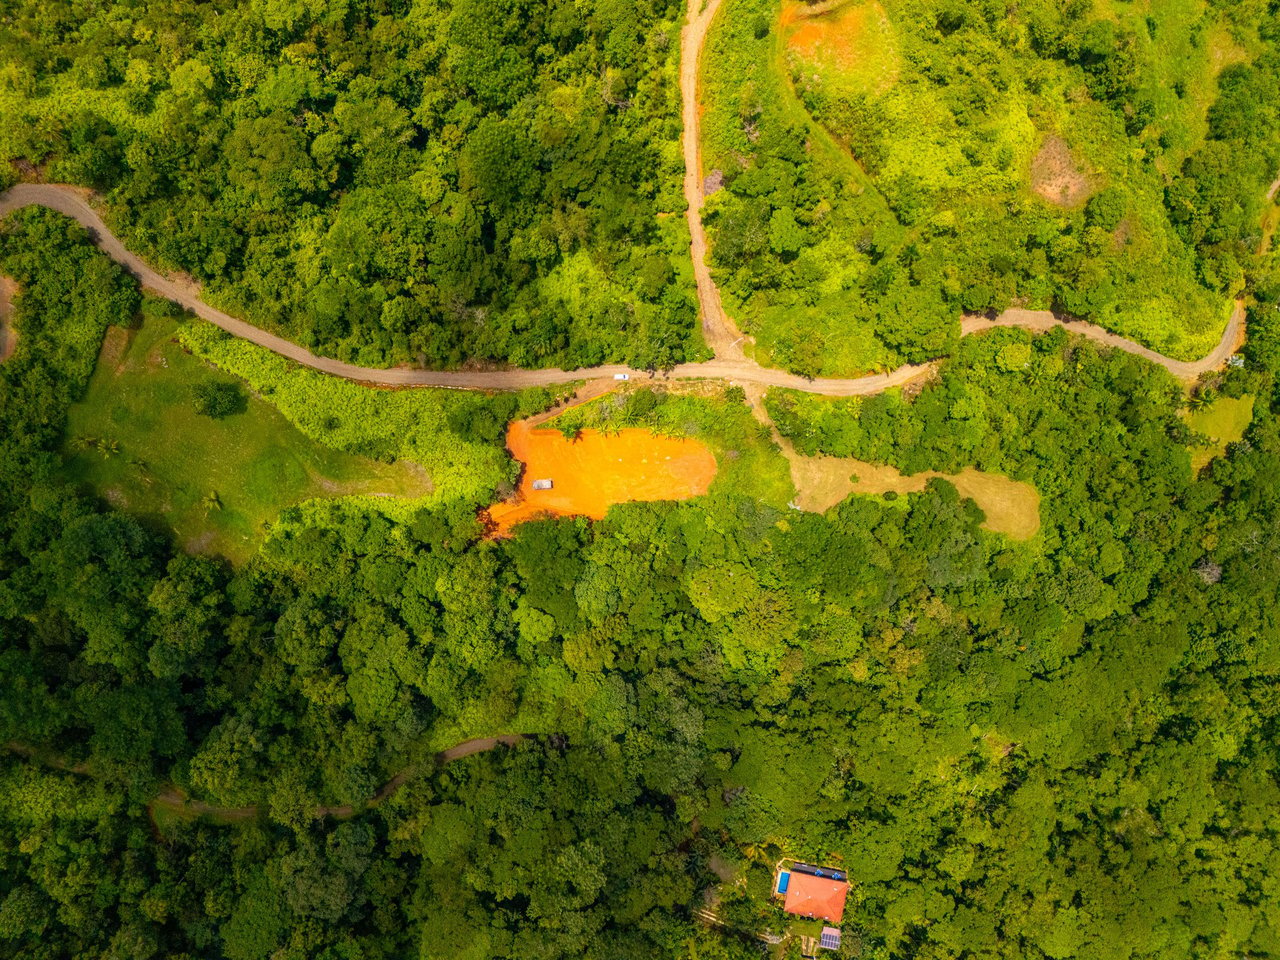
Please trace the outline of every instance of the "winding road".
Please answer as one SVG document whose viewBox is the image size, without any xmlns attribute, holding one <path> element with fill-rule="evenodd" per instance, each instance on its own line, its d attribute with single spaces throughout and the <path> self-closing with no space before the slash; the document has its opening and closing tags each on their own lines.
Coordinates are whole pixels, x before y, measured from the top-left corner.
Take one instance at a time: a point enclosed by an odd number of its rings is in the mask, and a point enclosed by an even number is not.
<svg viewBox="0 0 1280 960">
<path fill-rule="evenodd" d="M 103 221 L 87 190 L 67 185 L 23 183 L 0 194 L 0 220 L 18 209 L 38 204 L 71 217 L 87 229 L 96 244 L 148 288 L 228 332 L 313 369 L 361 383 L 378 386 L 508 390 L 627 375 L 640 379 L 648 374 L 619 364 L 572 370 L 559 369 L 479 371 L 442 371 L 403 367 L 384 369 L 363 367 L 316 355 L 299 345 L 208 305 L 194 285 L 163 275 L 128 249 Z M 704 199 L 700 159 L 699 63 L 704 42 L 722 0 L 709 0 L 697 10 L 699 0 L 691 0 L 689 17 L 682 34 L 681 88 L 683 103 L 684 192 L 687 199 L 692 258 L 705 338 L 716 359 L 678 365 L 665 375 L 673 378 L 723 380 L 746 385 L 787 388 L 827 396 L 871 395 L 907 383 L 933 370 L 934 364 L 906 365 L 891 371 L 853 378 L 811 379 L 774 368 L 766 368 L 745 357 L 741 345 L 743 336 L 724 310 L 706 260 L 707 242 L 700 212 Z M 1061 326 L 1070 332 L 1144 358 L 1189 381 L 1221 366 L 1244 340 L 1244 305 L 1238 302 L 1217 347 L 1205 358 L 1191 362 L 1175 360 L 1088 322 L 1063 320 L 1046 311 L 1009 310 L 993 320 L 971 316 L 962 319 L 961 335 L 972 335 L 997 327 L 1018 327 L 1040 333 Z M 1272 197 L 1280 183 L 1272 184 Z"/>
</svg>

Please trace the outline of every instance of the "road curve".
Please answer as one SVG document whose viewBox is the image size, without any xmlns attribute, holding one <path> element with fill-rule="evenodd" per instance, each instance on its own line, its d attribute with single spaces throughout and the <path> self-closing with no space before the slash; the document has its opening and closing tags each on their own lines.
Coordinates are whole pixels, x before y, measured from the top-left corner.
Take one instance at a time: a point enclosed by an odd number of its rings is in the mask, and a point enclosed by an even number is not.
<svg viewBox="0 0 1280 960">
<path fill-rule="evenodd" d="M 562 384 L 578 380 L 612 377 L 623 373 L 640 380 L 650 375 L 622 365 L 610 365 L 574 370 L 559 369 L 479 371 L 440 371 L 401 367 L 385 369 L 363 367 L 316 355 L 299 345 L 207 305 L 193 285 L 163 276 L 131 251 L 108 228 L 82 188 L 53 184 L 19 184 L 0 195 L 0 220 L 19 209 L 37 204 L 71 217 L 87 229 L 96 244 L 148 288 L 228 332 L 316 370 L 369 385 L 505 390 Z M 812 380 L 779 369 L 762 367 L 738 353 L 706 362 L 681 364 L 663 376 L 675 378 L 710 379 L 791 389 L 828 396 L 871 395 L 909 382 L 932 370 L 932 365 L 906 365 L 888 372 L 853 378 Z M 1176 361 L 1087 322 L 1065 322 L 1044 311 L 1010 310 L 994 320 L 967 316 L 962 323 L 962 336 L 1001 326 L 1015 326 L 1041 333 L 1058 326 L 1096 341 L 1148 359 L 1186 380 L 1219 366 L 1238 348 L 1243 332 L 1244 306 L 1238 304 L 1219 344 L 1207 357 L 1195 362 Z"/>
</svg>

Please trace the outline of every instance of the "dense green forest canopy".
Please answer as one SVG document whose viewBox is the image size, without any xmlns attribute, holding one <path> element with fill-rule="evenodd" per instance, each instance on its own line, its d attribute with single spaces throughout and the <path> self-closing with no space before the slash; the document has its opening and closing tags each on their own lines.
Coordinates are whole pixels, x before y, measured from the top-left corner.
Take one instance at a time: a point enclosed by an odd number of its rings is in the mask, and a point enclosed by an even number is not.
<svg viewBox="0 0 1280 960">
<path fill-rule="evenodd" d="M 693 356 L 695 319 L 680 193 L 678 0 L 207 0 L 157 3 L 18 0 L 0 9 L 0 159 L 43 165 L 46 176 L 104 190 L 112 223 L 140 255 L 195 276 L 222 307 L 329 355 L 374 366 L 414 361 L 438 367 L 487 360 L 527 366 L 579 366 L 617 359 L 641 368 L 671 365 Z"/>
<path fill-rule="evenodd" d="M 1180 359 L 1197 359 L 1215 345 L 1257 250 L 1265 190 L 1280 166 L 1280 13 L 1262 0 L 1131 2 L 937 0 L 725 0 L 704 57 L 703 165 L 711 192 L 708 211 L 715 274 L 730 297 L 726 305 L 759 344 L 759 357 L 807 374 L 845 374 L 950 354 L 961 315 L 1030 305 L 1089 319 Z"/>
<path fill-rule="evenodd" d="M 942 480 L 910 498 L 854 498 L 818 517 L 724 486 L 698 502 L 620 506 L 599 524 L 569 520 L 526 523 L 510 541 L 484 539 L 470 492 L 397 520 L 356 502 L 285 514 L 260 552 L 240 568 L 179 552 L 168 535 L 69 486 L 58 464 L 68 406 L 83 393 L 106 325 L 134 322 L 138 290 L 73 224 L 45 211 L 27 211 L 0 239 L 0 272 L 20 281 L 18 353 L 0 368 L 0 695 L 0 930 L 0 954 L 33 958 L 550 958 L 759 957 L 758 934 L 783 928 L 769 897 L 772 865 L 784 854 L 841 863 L 853 878 L 842 955 L 884 958 L 1167 958 L 1280 955 L 1277 721 L 1280 476 L 1280 262 L 1258 270 L 1247 362 L 1211 389 L 1258 399 L 1246 438 L 1193 476 L 1180 388 L 1144 361 L 1059 334 L 1033 339 L 1015 330 L 972 339 L 915 402 L 770 397 L 782 427 L 804 450 L 877 457 L 910 469 L 972 463 L 1033 481 L 1044 494 L 1042 535 L 1023 545 L 980 530 L 981 514 Z M 435 767 L 433 751 L 469 736 L 530 733 L 518 746 Z M 169 783 L 213 806 L 253 806 L 247 817 L 195 818 L 151 801 Z M 365 803 L 399 770 L 413 775 L 375 808 Z M 318 816 L 318 806 L 346 804 L 351 817 Z M 698 919 L 709 902 L 722 927 Z"/>
<path fill-rule="evenodd" d="M 1275 0 L 1031 2 L 889 0 L 829 5 L 727 0 L 707 60 L 707 152 L 716 271 L 762 353 L 806 373 L 946 355 L 929 381 L 859 399 L 770 391 L 766 411 L 796 450 L 947 473 L 971 466 L 1035 485 L 1041 529 L 1021 542 L 982 529 L 983 513 L 943 478 L 912 495 L 852 496 L 820 516 L 793 508 L 787 465 L 737 387 L 628 391 L 552 422 L 566 432 L 636 426 L 703 438 L 719 462 L 711 492 L 694 500 L 617 505 L 602 521 L 536 519 L 495 540 L 477 517 L 517 476 L 501 444 L 506 423 L 554 403 L 552 392 L 382 391 L 321 375 L 146 298 L 78 225 L 45 209 L 21 210 L 0 227 L 0 275 L 15 280 L 16 351 L 0 369 L 0 958 L 208 960 L 797 960 L 802 946 L 771 896 L 774 865 L 787 856 L 841 866 L 852 880 L 838 956 L 887 960 L 1172 960 L 1280 956 L 1280 256 L 1260 205 L 1279 154 Z M 0 9 L 0 153 L 26 162 L 0 174 L 64 178 L 104 191 L 115 226 L 153 260 L 194 273 L 215 300 L 323 351 L 360 362 L 669 363 L 690 354 L 694 314 L 679 198 L 675 68 L 681 4 L 667 0 L 16 0 Z M 105 496 L 73 452 L 94 376 L 143 320 L 195 377 L 182 422 L 211 429 L 268 406 L 308 443 L 348 458 L 419 463 L 432 486 L 414 499 L 333 497 L 282 509 L 233 562 L 195 551 L 166 519 Z M 1152 363 L 1068 334 L 1002 329 L 958 340 L 958 312 L 1049 302 L 1182 353 L 1245 292 L 1249 338 L 1239 361 L 1188 390 Z M 1225 398 L 1254 414 L 1239 439 L 1216 443 L 1189 412 Z M 843 16 L 877 45 L 866 59 L 809 41 Z M 444 748 L 503 733 L 511 744 L 444 763 Z M 1058 179 L 1035 194 L 1037 162 Z"/>
</svg>

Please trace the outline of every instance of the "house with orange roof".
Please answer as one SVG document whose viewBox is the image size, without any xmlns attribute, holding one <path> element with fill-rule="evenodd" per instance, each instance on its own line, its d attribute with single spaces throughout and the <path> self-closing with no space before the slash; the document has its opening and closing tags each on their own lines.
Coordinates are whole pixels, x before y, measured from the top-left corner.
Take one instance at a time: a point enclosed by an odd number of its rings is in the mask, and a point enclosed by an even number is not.
<svg viewBox="0 0 1280 960">
<path fill-rule="evenodd" d="M 849 886 L 845 872 L 836 869 L 796 863 L 789 869 L 780 869 L 774 893 L 782 898 L 784 911 L 794 915 L 814 919 L 821 919 L 838 927 L 842 919 Z"/>
</svg>

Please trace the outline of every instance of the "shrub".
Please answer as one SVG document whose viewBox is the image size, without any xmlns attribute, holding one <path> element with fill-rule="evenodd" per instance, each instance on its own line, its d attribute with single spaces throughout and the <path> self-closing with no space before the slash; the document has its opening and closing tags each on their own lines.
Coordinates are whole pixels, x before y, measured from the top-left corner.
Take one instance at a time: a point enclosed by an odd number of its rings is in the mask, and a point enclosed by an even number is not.
<svg viewBox="0 0 1280 960">
<path fill-rule="evenodd" d="M 209 380 L 194 387 L 194 403 L 197 413 L 215 419 L 221 419 L 247 410 L 247 398 L 239 386 L 233 383 Z"/>
</svg>

